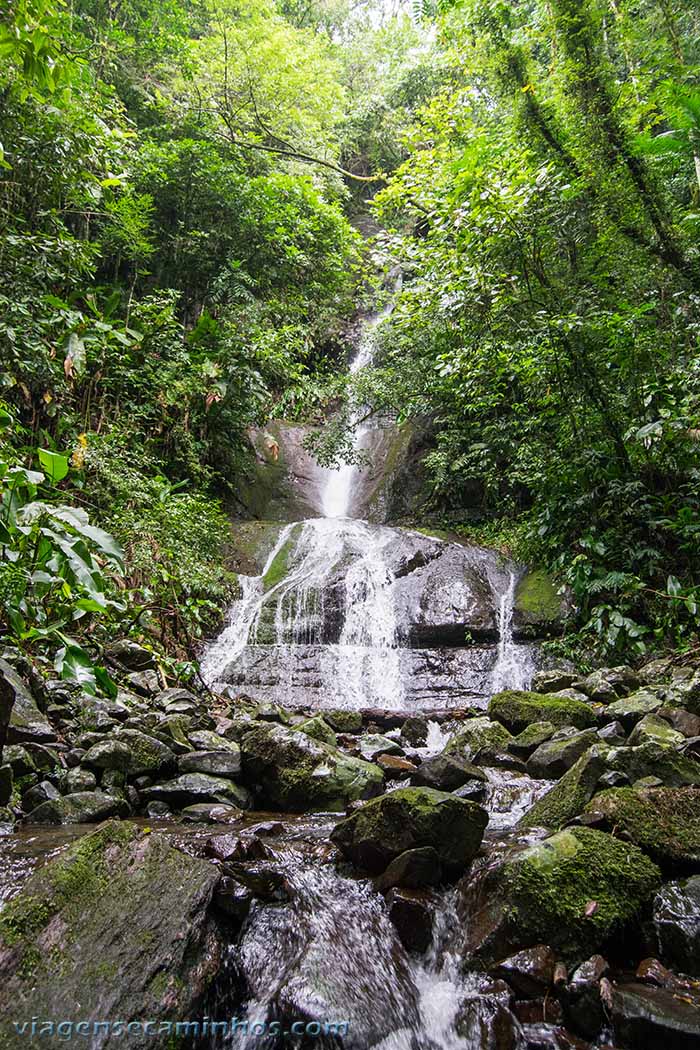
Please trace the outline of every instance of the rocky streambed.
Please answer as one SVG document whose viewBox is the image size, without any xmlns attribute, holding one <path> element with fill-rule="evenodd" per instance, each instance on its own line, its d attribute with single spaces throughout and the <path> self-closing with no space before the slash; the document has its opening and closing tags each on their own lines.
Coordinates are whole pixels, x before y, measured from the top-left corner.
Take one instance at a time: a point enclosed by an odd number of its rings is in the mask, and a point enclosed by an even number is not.
<svg viewBox="0 0 700 1050">
<path fill-rule="evenodd" d="M 540 671 L 530 689 L 496 693 L 485 707 L 426 712 L 328 709 L 304 711 L 230 695 L 210 696 L 163 685 L 151 654 L 130 643 L 115 643 L 110 658 L 122 668 L 120 696 L 114 701 L 97 700 L 62 682 L 41 679 L 19 660 L 0 662 L 1 695 L 9 718 L 0 774 L 6 834 L 1 837 L 0 990 L 3 1047 L 23 1046 L 28 1038 L 13 1026 L 27 1022 L 151 1022 L 149 1032 L 90 1031 L 83 1045 L 319 1047 L 349 1050 L 523 1050 L 545 1047 L 694 1048 L 700 1035 L 700 669 L 658 660 L 637 670 L 612 667 L 580 680 L 568 670 Z M 241 1022 L 236 1032 L 196 1032 L 186 1024 L 235 1017 Z M 275 1021 L 281 1034 L 255 1035 L 253 1026 Z M 283 1034 L 300 1020 L 311 1027 L 304 1035 Z"/>
</svg>

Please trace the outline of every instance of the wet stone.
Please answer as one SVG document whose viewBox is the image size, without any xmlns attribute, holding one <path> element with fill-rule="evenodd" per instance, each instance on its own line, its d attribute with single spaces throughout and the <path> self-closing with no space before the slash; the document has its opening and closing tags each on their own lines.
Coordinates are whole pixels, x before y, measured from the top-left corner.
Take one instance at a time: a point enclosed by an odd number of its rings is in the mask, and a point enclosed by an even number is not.
<svg viewBox="0 0 700 1050">
<path fill-rule="evenodd" d="M 240 752 L 229 749 L 225 751 L 201 751 L 189 753 L 180 757 L 178 764 L 181 773 L 195 772 L 224 777 L 235 777 L 241 772 L 241 763 Z"/>
<path fill-rule="evenodd" d="M 375 888 L 381 893 L 393 887 L 399 887 L 416 889 L 436 885 L 441 882 L 442 874 L 441 862 L 437 851 L 431 847 L 424 847 L 406 851 L 390 862 L 386 869 L 375 881 Z"/>
<path fill-rule="evenodd" d="M 639 983 L 631 983 L 615 986 L 612 995 L 612 1019 L 615 1036 L 623 1046 L 642 1047 L 647 1050 L 697 1050 L 700 1027 L 700 997 L 689 995 L 681 997 L 666 989 Z"/>
<path fill-rule="evenodd" d="M 432 916 L 427 897 L 418 891 L 404 888 L 392 888 L 387 895 L 387 907 L 389 917 L 405 949 L 410 952 L 423 953 L 430 947 L 432 936 Z"/>
<path fill-rule="evenodd" d="M 552 949 L 546 945 L 537 945 L 532 948 L 526 949 L 501 961 L 494 969 L 495 975 L 508 983 L 519 998 L 536 998 L 546 993 L 552 983 L 556 956 Z"/>
<path fill-rule="evenodd" d="M 700 977 L 700 874 L 683 881 L 672 882 L 664 886 L 655 898 L 653 908 L 653 920 L 661 957 L 670 966 L 694 977 Z"/>
</svg>

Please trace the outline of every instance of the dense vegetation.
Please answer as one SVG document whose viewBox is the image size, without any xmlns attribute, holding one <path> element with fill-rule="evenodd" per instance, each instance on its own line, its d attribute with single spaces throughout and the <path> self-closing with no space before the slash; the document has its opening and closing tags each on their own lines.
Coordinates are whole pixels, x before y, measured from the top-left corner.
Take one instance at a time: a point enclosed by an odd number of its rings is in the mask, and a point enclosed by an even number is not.
<svg viewBox="0 0 700 1050">
<path fill-rule="evenodd" d="M 413 5 L 412 15 L 375 0 L 123 0 L 13 0 L 0 6 L 0 358 L 2 509 L 0 606 L 4 629 L 22 646 L 47 647 L 67 673 L 98 675 L 80 637 L 99 649 L 98 621 L 157 635 L 181 658 L 192 658 L 196 636 L 213 623 L 234 582 L 223 566 L 228 509 L 241 511 L 239 487 L 250 466 L 246 430 L 278 413 L 316 419 L 343 394 L 346 325 L 371 278 L 359 233 L 370 211 L 384 224 L 378 243 L 403 265 L 404 287 L 384 334 L 381 366 L 361 397 L 416 422 L 428 435 L 429 513 L 501 541 L 558 571 L 579 599 L 583 645 L 605 654 L 695 643 L 700 582 L 699 565 L 700 313 L 700 15 L 693 0 L 467 0 Z"/>
</svg>

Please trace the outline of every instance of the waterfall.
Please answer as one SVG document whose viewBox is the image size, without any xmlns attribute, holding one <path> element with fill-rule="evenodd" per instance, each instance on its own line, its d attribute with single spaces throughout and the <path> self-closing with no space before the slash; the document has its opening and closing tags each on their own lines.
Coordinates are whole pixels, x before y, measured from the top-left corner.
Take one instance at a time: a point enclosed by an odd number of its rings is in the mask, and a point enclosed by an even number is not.
<svg viewBox="0 0 700 1050">
<path fill-rule="evenodd" d="M 522 690 L 529 688 L 534 670 L 533 652 L 530 646 L 516 645 L 513 635 L 513 618 L 518 577 L 517 572 L 509 571 L 507 588 L 501 591 L 498 606 L 498 645 L 496 661 L 492 674 L 492 693 L 507 689 Z"/>
</svg>

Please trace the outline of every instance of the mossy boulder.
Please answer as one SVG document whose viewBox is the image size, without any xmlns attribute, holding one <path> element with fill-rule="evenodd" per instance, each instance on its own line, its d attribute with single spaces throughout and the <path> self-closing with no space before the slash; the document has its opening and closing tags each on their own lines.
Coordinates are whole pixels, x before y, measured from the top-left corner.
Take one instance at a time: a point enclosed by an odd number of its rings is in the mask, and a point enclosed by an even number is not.
<svg viewBox="0 0 700 1050">
<path fill-rule="evenodd" d="M 278 724 L 260 724 L 245 733 L 241 741 L 241 749 L 244 781 L 249 785 L 259 802 L 288 811 L 304 812 L 310 810 L 342 811 L 349 802 L 370 798 L 384 790 L 384 776 L 382 770 L 376 765 L 347 755 L 335 747 L 313 739 L 304 733 Z"/>
<path fill-rule="evenodd" d="M 525 728 L 521 733 L 511 739 L 507 746 L 509 751 L 518 757 L 525 758 L 553 736 L 557 728 L 550 722 L 544 721 L 533 723 Z"/>
<path fill-rule="evenodd" d="M 500 866 L 487 866 L 472 884 L 465 879 L 461 886 L 459 907 L 465 928 L 465 954 L 488 965 L 514 952 L 540 944 L 550 945 L 570 964 L 576 963 L 602 948 L 609 939 L 640 919 L 662 881 L 658 867 L 634 845 L 624 843 L 601 831 L 576 826 L 561 832 L 509 855 Z"/>
<path fill-rule="evenodd" d="M 346 857 L 360 867 L 377 875 L 405 851 L 431 846 L 436 852 L 444 873 L 449 877 L 455 877 L 464 871 L 478 851 L 488 819 L 488 813 L 477 804 L 431 788 L 411 787 L 396 790 L 368 802 L 338 824 L 331 834 L 331 839 Z"/>
<path fill-rule="evenodd" d="M 638 846 L 664 868 L 683 870 L 700 870 L 700 789 L 652 788 L 636 790 L 629 787 L 600 792 L 586 805 L 585 812 L 597 816 L 606 830 L 613 830 Z"/>
<path fill-rule="evenodd" d="M 655 898 L 653 908 L 653 920 L 661 959 L 666 964 L 696 978 L 700 978 L 700 874 L 684 880 L 665 884 Z"/>
<path fill-rule="evenodd" d="M 480 751 L 484 749 L 493 750 L 506 750 L 512 738 L 511 733 L 498 722 L 484 716 L 467 720 L 449 739 L 444 751 L 450 754 L 457 754 L 468 760 L 472 758 Z"/>
<path fill-rule="evenodd" d="M 700 787 L 700 764 L 692 757 L 679 753 L 673 748 L 654 742 L 649 742 L 633 747 L 617 747 L 610 750 L 608 757 L 609 768 L 624 773 L 632 784 L 650 776 L 658 778 L 665 787 Z"/>
<path fill-rule="evenodd" d="M 578 732 L 574 732 L 562 738 L 549 740 L 540 745 L 530 756 L 527 763 L 528 772 L 533 778 L 557 779 L 564 775 L 578 760 L 585 753 L 596 743 L 598 739 L 595 730 L 589 729 Z"/>
<path fill-rule="evenodd" d="M 672 728 L 666 720 L 654 714 L 650 714 L 643 717 L 633 729 L 627 741 L 630 746 L 634 746 L 650 742 L 669 747 L 678 747 L 684 744 L 685 738 L 683 734 Z"/>
<path fill-rule="evenodd" d="M 558 830 L 583 811 L 586 804 L 593 796 L 600 778 L 608 770 L 607 757 L 609 749 L 599 744 L 593 746 L 583 755 L 574 764 L 555 785 L 526 812 L 519 822 L 520 827 L 534 827 L 539 826 Z"/>
<path fill-rule="evenodd" d="M 542 629 L 561 625 L 567 613 L 567 602 L 558 592 L 558 588 L 554 581 L 544 570 L 536 569 L 523 576 L 516 587 L 513 619 L 516 630 L 526 633 L 533 633 Z"/>
<path fill-rule="evenodd" d="M 610 703 L 607 709 L 608 714 L 616 720 L 620 721 L 628 732 L 646 715 L 654 713 L 662 706 L 663 701 L 656 691 L 646 689 L 642 689 L 628 696 Z"/>
<path fill-rule="evenodd" d="M 68 1016 L 76 1022 L 115 1020 L 172 1022 L 198 1016 L 206 989 L 222 963 L 223 945 L 207 909 L 220 872 L 212 865 L 182 853 L 157 834 L 144 834 L 131 823 L 110 822 L 83 838 L 33 874 L 20 892 L 0 913 L 0 1044 L 9 1050 L 26 1046 L 27 1036 L 16 1033 L 12 1021 L 31 1020 L 32 1016 L 56 1020 Z M 128 1044 L 136 1050 L 168 1045 L 167 1038 L 155 1041 L 152 1036 L 129 1037 Z M 99 1046 L 109 1050 L 125 1044 L 123 1033 L 99 1037 Z"/>
<path fill-rule="evenodd" d="M 55 732 L 44 715 L 39 709 L 28 687 L 12 666 L 5 659 L 0 659 L 0 754 L 5 743 L 14 744 L 29 742 L 51 742 L 57 739 Z"/>
<path fill-rule="evenodd" d="M 488 710 L 489 716 L 506 726 L 511 733 L 520 733 L 532 723 L 546 721 L 557 727 L 570 726 L 580 729 L 585 729 L 596 725 L 596 716 L 594 710 L 587 704 L 581 701 L 524 691 L 507 690 L 494 695 L 489 704 Z"/>
<path fill-rule="evenodd" d="M 129 815 L 130 807 L 121 796 L 106 793 L 102 791 L 80 791 L 42 802 L 25 817 L 25 822 L 33 824 L 54 824 L 59 825 L 70 824 L 97 823 L 113 817 L 124 817 Z"/>
<path fill-rule="evenodd" d="M 200 772 L 190 771 L 163 783 L 156 784 L 142 791 L 142 798 L 146 801 L 166 802 L 174 808 L 183 808 L 189 805 L 208 802 L 233 805 L 245 809 L 251 808 L 252 800 L 247 789 L 227 778 Z"/>
<path fill-rule="evenodd" d="M 335 731 L 342 733 L 358 733 L 361 731 L 363 722 L 361 712 L 355 710 L 335 709 L 323 709 L 323 718 Z"/>
<path fill-rule="evenodd" d="M 299 724 L 296 728 L 310 737 L 332 746 L 336 746 L 337 740 L 336 733 L 320 714 Z"/>
</svg>

